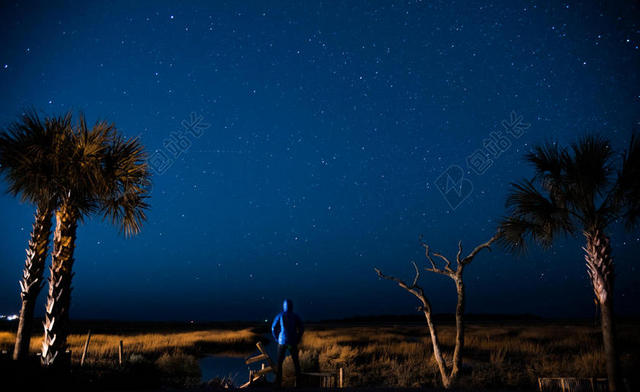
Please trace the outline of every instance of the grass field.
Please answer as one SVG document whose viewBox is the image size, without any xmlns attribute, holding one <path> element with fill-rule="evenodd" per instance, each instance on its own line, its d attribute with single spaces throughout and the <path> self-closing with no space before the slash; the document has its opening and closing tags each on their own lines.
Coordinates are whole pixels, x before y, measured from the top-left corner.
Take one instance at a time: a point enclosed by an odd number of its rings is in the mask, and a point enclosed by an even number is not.
<svg viewBox="0 0 640 392">
<path fill-rule="evenodd" d="M 92 334 L 84 368 L 79 366 L 86 335 L 73 334 L 68 337 L 69 348 L 72 353 L 71 361 L 76 375 L 76 383 L 114 389 L 127 388 L 155 388 L 165 385 L 180 387 L 190 387 L 200 383 L 200 371 L 197 358 L 207 353 L 223 352 L 244 353 L 253 348 L 259 336 L 250 329 L 213 329 L 190 331 L 141 333 L 133 332 L 113 334 L 103 333 Z M 15 333 L 5 331 L 0 333 L 0 349 L 11 352 L 15 339 Z M 42 340 L 42 335 L 34 335 L 30 347 L 33 356 L 39 352 Z M 118 363 L 118 350 L 120 339 L 123 343 L 125 364 L 120 367 Z"/>
<path fill-rule="evenodd" d="M 604 357 L 602 352 L 600 330 L 595 326 L 584 324 L 538 323 L 525 324 L 472 323 L 467 326 L 463 370 L 458 386 L 463 389 L 492 388 L 530 389 L 535 386 L 538 377 L 606 377 Z M 378 325 L 318 324 L 309 325 L 300 347 L 300 357 L 303 371 L 333 371 L 340 367 L 345 369 L 345 385 L 353 387 L 387 386 L 400 387 L 439 386 L 440 382 L 432 356 L 431 344 L 425 325 L 405 323 L 395 325 L 387 323 Z M 224 328 L 188 331 L 111 334 L 102 332 L 92 335 L 88 359 L 83 371 L 95 373 L 91 376 L 96 380 L 105 379 L 120 371 L 138 377 L 158 377 L 165 383 L 176 385 L 194 385 L 200 381 L 197 358 L 205 353 L 216 352 L 230 352 L 249 355 L 255 343 L 266 330 L 263 325 L 250 328 Z M 620 324 L 618 328 L 620 354 L 623 373 L 633 386 L 638 384 L 633 370 L 640 368 L 640 330 L 636 324 Z M 451 324 L 439 327 L 440 341 L 450 362 L 455 330 Z M 73 362 L 77 367 L 86 335 L 73 334 L 69 339 Z M 11 350 L 14 335 L 10 332 L 0 332 L 0 350 Z M 127 365 L 121 369 L 117 367 L 117 348 L 119 340 L 123 340 Z M 285 361 L 285 375 L 293 373 L 291 359 Z M 37 352 L 41 338 L 37 335 L 32 342 L 32 350 Z"/>
<path fill-rule="evenodd" d="M 536 385 L 538 377 L 606 377 L 604 356 L 601 347 L 601 337 L 599 328 L 583 325 L 472 325 L 467 326 L 463 372 L 458 385 L 463 388 L 531 388 Z M 440 382 L 436 366 L 432 358 L 432 347 L 425 326 L 388 326 L 326 327 L 318 326 L 305 333 L 300 354 L 303 369 L 331 370 L 341 367 L 345 368 L 346 386 L 385 386 L 404 387 L 439 386 Z M 619 329 L 620 349 L 623 371 L 627 378 L 635 377 L 634 370 L 640 368 L 640 332 L 637 325 L 620 325 Z M 439 327 L 440 341 L 445 350 L 447 360 L 451 361 L 455 330 L 454 326 Z M 286 360 L 285 371 L 291 374 L 293 370 L 291 360 Z"/>
<path fill-rule="evenodd" d="M 239 330 L 203 330 L 187 332 L 163 333 L 106 334 L 104 333 L 92 334 L 90 342 L 89 353 L 86 364 L 111 362 L 118 361 L 118 342 L 122 339 L 125 352 L 130 355 L 137 354 L 151 357 L 174 352 L 185 352 L 195 354 L 205 352 L 228 351 L 245 351 L 253 346 L 257 339 L 257 334 L 250 329 L 243 329 Z M 79 362 L 81 357 L 83 347 L 87 335 L 73 334 L 68 337 L 69 348 L 72 353 L 72 361 Z M 0 333 L 0 350 L 11 350 L 15 340 L 15 333 L 5 331 Z M 34 355 L 41 350 L 42 336 L 33 336 L 30 347 L 31 351 Z"/>
</svg>

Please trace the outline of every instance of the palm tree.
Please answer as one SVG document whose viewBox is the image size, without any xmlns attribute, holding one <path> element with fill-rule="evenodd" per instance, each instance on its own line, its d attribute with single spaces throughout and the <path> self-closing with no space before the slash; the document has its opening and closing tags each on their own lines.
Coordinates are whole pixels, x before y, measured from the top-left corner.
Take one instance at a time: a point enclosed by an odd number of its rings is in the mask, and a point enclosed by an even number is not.
<svg viewBox="0 0 640 392">
<path fill-rule="evenodd" d="M 52 216 L 57 204 L 57 197 L 55 183 L 55 174 L 59 153 L 58 148 L 65 133 L 69 131 L 71 117 L 69 113 L 59 117 L 50 117 L 42 121 L 34 110 L 22 115 L 20 119 L 12 124 L 0 134 L 0 171 L 8 183 L 8 192 L 15 196 L 19 196 L 22 201 L 35 204 L 36 210 L 28 247 L 26 251 L 27 255 L 20 285 L 22 302 L 13 356 L 15 360 L 27 358 L 29 350 L 35 302 L 42 288 L 43 275 L 51 231 Z"/>
<path fill-rule="evenodd" d="M 555 143 L 548 143 L 537 147 L 525 157 L 534 166 L 535 174 L 531 180 L 524 180 L 513 184 L 506 203 L 511 215 L 501 222 L 502 242 L 512 251 L 523 251 L 527 241 L 533 241 L 548 248 L 559 233 L 573 234 L 580 230 L 584 236 L 586 244 L 583 248 L 588 272 L 597 299 L 601 309 L 601 324 L 610 391 L 617 391 L 619 386 L 618 359 L 616 354 L 613 306 L 614 265 L 607 228 L 612 222 L 622 220 L 629 230 L 636 228 L 640 214 L 640 143 L 635 132 L 631 138 L 629 146 L 618 162 L 615 158 L 609 142 L 599 136 L 586 136 L 567 148 L 561 148 Z"/>
<path fill-rule="evenodd" d="M 66 348 L 66 340 L 68 333 L 69 314 L 72 273 L 77 226 L 86 216 L 96 213 L 102 214 L 104 219 L 110 219 L 112 223 L 120 226 L 122 232 L 127 236 L 138 233 L 144 220 L 150 181 L 150 176 L 144 149 L 137 139 L 126 140 L 118 134 L 113 126 L 103 122 L 98 122 L 89 130 L 84 119 L 81 115 L 78 125 L 65 145 L 65 158 L 60 171 L 65 174 L 60 180 L 59 187 L 63 190 L 56 213 L 56 223 L 49 282 L 49 288 L 45 311 L 44 336 L 41 361 L 46 366 L 51 366 Z"/>
</svg>

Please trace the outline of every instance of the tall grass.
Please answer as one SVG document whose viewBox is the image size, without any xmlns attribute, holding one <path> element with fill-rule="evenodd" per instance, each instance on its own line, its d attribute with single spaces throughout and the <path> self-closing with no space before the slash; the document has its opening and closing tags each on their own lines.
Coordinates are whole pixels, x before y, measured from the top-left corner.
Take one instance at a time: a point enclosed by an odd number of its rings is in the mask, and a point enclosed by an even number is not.
<svg viewBox="0 0 640 392">
<path fill-rule="evenodd" d="M 110 334 L 92 334 L 88 352 L 87 363 L 104 362 L 117 362 L 119 341 L 122 340 L 124 349 L 126 355 L 135 354 L 150 358 L 155 358 L 167 353 L 182 351 L 192 354 L 199 354 L 208 352 L 231 351 L 238 351 L 243 352 L 253 347 L 259 336 L 249 328 L 240 330 L 207 330 L 186 332 L 168 333 Z M 68 337 L 69 348 L 72 353 L 72 361 L 79 361 L 81 357 L 86 335 L 73 334 Z M 15 340 L 15 334 L 11 332 L 0 332 L 0 350 L 12 351 Z M 30 345 L 30 351 L 34 354 L 40 351 L 42 342 L 42 336 L 33 336 Z"/>
<path fill-rule="evenodd" d="M 470 325 L 467 329 L 462 371 L 459 386 L 465 388 L 499 387 L 532 388 L 540 377 L 569 376 L 574 377 L 606 377 L 605 363 L 599 329 L 591 326 L 579 325 L 513 325 L 507 326 L 485 325 Z M 333 371 L 340 367 L 345 368 L 346 386 L 384 386 L 403 387 L 440 386 L 438 371 L 432 357 L 432 346 L 425 326 L 416 326 L 410 327 L 387 326 L 383 327 L 341 327 L 311 330 L 304 334 L 300 355 L 304 370 Z M 621 326 L 619 330 L 622 366 L 628 377 L 635 377 L 630 370 L 640 366 L 640 337 L 635 326 Z M 445 352 L 445 359 L 450 367 L 455 334 L 455 326 L 446 326 L 439 328 L 440 340 Z M 289 360 L 285 364 L 285 372 L 292 373 L 292 364 Z"/>
<path fill-rule="evenodd" d="M 504 388 L 531 389 L 536 385 L 538 377 L 606 377 L 605 363 L 599 328 L 587 325 L 536 324 L 532 325 L 504 325 L 472 324 L 467 326 L 462 370 L 458 387 L 472 389 L 499 387 Z M 335 371 L 341 367 L 345 369 L 345 386 L 433 387 L 440 385 L 440 379 L 432 355 L 432 345 L 425 325 L 407 325 L 345 326 L 309 325 L 300 346 L 300 360 L 303 371 Z M 125 355 L 132 375 L 147 374 L 181 385 L 192 384 L 198 380 L 197 356 L 209 352 L 233 352 L 248 355 L 261 335 L 251 329 L 229 330 L 218 329 L 197 331 L 165 333 L 98 334 L 92 335 L 86 369 L 106 368 L 117 369 L 118 341 L 123 340 Z M 640 334 L 637 326 L 621 324 L 618 328 L 619 344 L 623 375 L 635 383 L 635 369 L 640 368 Z M 449 367 L 455 338 L 455 328 L 452 324 L 439 327 L 439 337 Z M 86 335 L 70 335 L 69 341 L 73 362 L 78 364 Z M 12 350 L 15 337 L 14 333 L 0 332 L 0 350 Z M 291 359 L 286 357 L 284 375 L 294 375 Z M 32 340 L 32 351 L 38 351 L 41 340 L 39 336 Z M 104 376 L 102 380 L 110 380 L 113 376 Z"/>
</svg>

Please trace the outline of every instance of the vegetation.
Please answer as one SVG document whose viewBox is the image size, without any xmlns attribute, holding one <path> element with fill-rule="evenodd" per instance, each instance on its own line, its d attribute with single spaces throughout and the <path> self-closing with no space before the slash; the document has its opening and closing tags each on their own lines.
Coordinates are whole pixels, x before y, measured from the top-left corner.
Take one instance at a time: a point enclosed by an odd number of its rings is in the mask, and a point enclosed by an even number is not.
<svg viewBox="0 0 640 392">
<path fill-rule="evenodd" d="M 44 338 L 42 344 L 42 364 L 49 366 L 65 352 L 68 331 L 71 284 L 77 224 L 86 216 L 97 213 L 121 228 L 125 235 L 137 234 L 145 218 L 150 175 L 144 150 L 138 140 L 125 140 L 110 123 L 99 122 L 89 129 L 82 114 L 74 128 L 71 122 L 71 115 L 47 118 L 43 121 L 32 111 L 0 133 L 0 170 L 7 180 L 10 193 L 37 206 L 35 222 L 29 244 L 21 288 L 22 306 L 14 353 L 14 359 L 24 358 L 30 344 L 29 340 L 35 302 L 39 293 L 48 249 L 52 214 L 56 216 L 48 295 L 45 309 Z"/>
<path fill-rule="evenodd" d="M 114 334 L 102 333 L 92 334 L 84 367 L 79 367 L 86 335 L 80 334 L 69 334 L 67 341 L 72 354 L 71 361 L 72 371 L 67 379 L 60 381 L 61 384 L 77 386 L 79 390 L 123 389 L 137 389 L 158 388 L 166 385 L 180 387 L 200 385 L 200 371 L 197 359 L 204 354 L 221 352 L 248 353 L 254 348 L 259 336 L 249 328 L 243 329 L 214 329 L 193 331 L 171 332 L 156 331 L 151 333 L 139 332 L 130 332 Z M 37 378 L 45 381 L 46 377 L 34 377 L 47 371 L 38 367 L 28 368 L 24 365 L 20 368 L 14 369 L 17 374 L 24 374 L 29 376 L 34 388 L 39 386 Z M 0 350 L 4 350 L 11 346 L 15 338 L 14 332 L 0 332 Z M 31 354 L 38 353 L 42 339 L 33 337 L 31 348 Z M 124 356 L 122 366 L 118 361 L 118 348 L 120 340 L 123 340 Z M 7 373 L 13 376 L 19 379 L 15 374 Z M 1 366 L 12 366 L 8 363 Z"/>
<path fill-rule="evenodd" d="M 61 146 L 70 127 L 71 114 L 58 117 L 49 117 L 43 120 L 32 110 L 21 116 L 19 120 L 9 125 L 0 135 L 0 174 L 3 174 L 8 184 L 8 193 L 36 206 L 35 218 L 26 252 L 27 256 L 20 285 L 21 289 L 20 294 L 22 303 L 19 319 L 19 323 L 13 356 L 17 360 L 24 359 L 28 353 L 35 303 L 42 288 L 42 283 L 51 232 L 52 217 L 57 205 L 59 188 L 55 184 L 56 170 L 62 158 Z"/>
<path fill-rule="evenodd" d="M 549 248 L 558 235 L 582 233 L 585 238 L 585 258 L 594 293 L 600 307 L 603 340 L 607 361 L 607 370 L 610 392 L 621 390 L 618 368 L 619 356 L 616 351 L 613 307 L 614 267 L 607 227 L 617 220 L 624 221 L 629 229 L 637 228 L 640 215 L 640 140 L 633 134 L 627 150 L 616 161 L 610 142 L 597 136 L 586 136 L 566 149 L 555 143 L 548 143 L 537 147 L 527 155 L 527 160 L 533 165 L 535 174 L 533 179 L 514 183 L 507 200 L 510 216 L 501 223 L 502 240 L 511 250 L 522 251 L 528 241 L 533 241 Z"/>
<path fill-rule="evenodd" d="M 126 235 L 139 233 L 142 223 L 146 218 L 144 211 L 148 206 L 145 200 L 148 196 L 148 189 L 150 185 L 150 175 L 144 150 L 137 139 L 125 140 L 116 131 L 114 126 L 100 121 L 90 129 L 81 115 L 76 131 L 70 133 L 64 147 L 64 159 L 58 169 L 57 182 L 61 195 L 56 213 L 56 228 L 54 234 L 48 296 L 45 308 L 44 336 L 42 348 L 42 361 L 44 365 L 51 366 L 57 357 L 65 352 L 68 330 L 71 284 L 77 224 L 87 215 L 99 213 L 119 226 Z"/>
<path fill-rule="evenodd" d="M 534 323 L 509 323 L 505 325 L 469 323 L 466 328 L 465 349 L 465 360 L 457 381 L 458 388 L 474 390 L 481 388 L 507 388 L 530 389 L 537 388 L 537 377 L 606 377 L 606 363 L 598 327 L 584 324 Z M 424 326 L 416 323 L 412 326 L 403 325 L 369 326 L 324 326 L 312 327 L 305 333 L 300 352 L 300 360 L 303 371 L 323 370 L 334 371 L 341 366 L 345 369 L 345 385 L 351 387 L 358 386 L 383 387 L 434 387 L 440 384 L 440 372 L 434 359 L 431 340 L 424 332 Z M 623 349 L 620 353 L 623 373 L 632 386 L 637 384 L 635 369 L 640 366 L 640 336 L 637 325 L 621 324 L 619 330 L 619 336 Z M 440 344 L 449 352 L 455 346 L 456 332 L 455 325 L 449 324 L 439 328 Z M 292 363 L 289 358 L 285 362 L 285 375 L 293 374 Z M 445 355 L 446 361 L 450 363 L 452 356 Z"/>
<path fill-rule="evenodd" d="M 419 309 L 425 316 L 430 335 L 433 348 L 433 357 L 438 366 L 443 386 L 448 389 L 456 380 L 462 366 L 462 357 L 464 349 L 465 329 L 464 317 L 465 305 L 464 268 L 470 264 L 478 253 L 485 249 L 491 250 L 490 245 L 499 238 L 500 234 L 496 233 L 490 240 L 477 246 L 466 256 L 462 257 L 462 242 L 458 242 L 458 251 L 455 258 L 456 263 L 453 268 L 450 260 L 445 256 L 439 253 L 431 253 L 429 246 L 425 243 L 421 244 L 425 249 L 425 256 L 431 266 L 423 268 L 427 271 L 446 276 L 452 279 L 455 283 L 457 295 L 457 303 L 455 315 L 456 319 L 456 336 L 452 364 L 449 371 L 440 346 L 437 330 L 432 317 L 431 303 L 418 283 L 420 276 L 420 270 L 414 261 L 413 264 L 415 271 L 415 277 L 410 286 L 398 278 L 384 275 L 377 267 L 375 270 L 380 278 L 393 281 L 413 295 L 419 300 L 421 305 Z M 434 257 L 440 259 L 442 267 L 438 267 Z"/>
<path fill-rule="evenodd" d="M 300 360 L 304 371 L 335 371 L 339 366 L 346 370 L 346 386 L 422 387 L 442 384 L 446 389 L 453 385 L 471 389 L 496 387 L 531 388 L 539 377 L 566 376 L 591 378 L 607 375 L 610 392 L 621 391 L 622 374 L 635 383 L 633 369 L 640 367 L 640 338 L 636 324 L 621 325 L 616 337 L 613 310 L 614 265 L 607 228 L 614 222 L 623 221 L 630 230 L 638 227 L 640 213 L 640 141 L 634 134 L 627 149 L 617 161 L 608 141 L 591 135 L 565 149 L 552 142 L 535 148 L 527 157 L 535 172 L 533 178 L 513 184 L 507 200 L 508 215 L 501 223 L 496 235 L 463 257 L 460 244 L 453 268 L 450 260 L 423 244 L 429 265 L 423 270 L 447 276 L 454 281 L 458 296 L 454 326 L 448 325 L 436 331 L 430 301 L 418 283 L 421 269 L 413 262 L 416 273 L 411 284 L 376 270 L 380 278 L 391 280 L 418 298 L 430 333 L 426 337 L 422 325 L 350 326 L 317 326 L 308 330 L 301 343 Z M 111 123 L 99 122 L 89 128 L 83 116 L 73 125 L 70 114 L 42 119 L 31 111 L 0 133 L 0 173 L 7 179 L 9 193 L 35 206 L 35 218 L 20 286 L 22 303 L 17 333 L 0 332 L 0 349 L 7 352 L 13 345 L 13 358 L 26 360 L 15 364 L 0 363 L 1 369 L 22 372 L 33 380 L 51 378 L 38 376 L 38 372 L 49 372 L 69 348 L 71 371 L 57 372 L 58 376 L 101 387 L 149 388 L 160 385 L 189 386 L 201 383 L 197 357 L 214 352 L 248 353 L 261 335 L 254 329 L 127 333 L 111 334 L 102 332 L 93 334 L 85 367 L 79 366 L 86 335 L 70 334 L 69 308 L 77 228 L 84 218 L 97 213 L 118 227 L 127 236 L 139 233 L 145 217 L 150 179 L 144 148 L 137 139 L 124 139 Z M 465 293 L 462 272 L 478 253 L 498 240 L 511 251 L 522 251 L 530 241 L 548 248 L 559 234 L 583 234 L 585 258 L 594 293 L 601 310 L 600 333 L 591 325 L 472 325 L 464 328 Z M 54 214 L 56 221 L 42 339 L 31 339 L 34 307 L 41 287 Z M 40 345 L 43 368 L 30 369 L 29 351 L 36 352 Z M 119 342 L 124 345 L 124 363 L 119 362 Z M 290 358 L 285 363 L 285 375 L 292 372 Z"/>
<path fill-rule="evenodd" d="M 459 388 L 472 390 L 496 388 L 535 389 L 538 377 L 606 377 L 606 364 L 599 327 L 588 323 L 568 323 L 535 321 L 523 322 L 511 321 L 499 324 L 492 322 L 468 322 L 466 327 L 465 358 L 457 380 Z M 247 356 L 255 350 L 255 344 L 263 331 L 257 328 L 217 329 L 180 332 L 130 332 L 118 334 L 93 333 L 85 366 L 78 368 L 86 334 L 71 334 L 68 340 L 72 354 L 75 381 L 103 388 L 147 388 L 161 385 L 190 386 L 200 381 L 196 358 L 208 353 L 230 353 Z M 401 326 L 389 323 L 377 324 L 310 324 L 301 342 L 300 359 L 303 372 L 345 370 L 345 385 L 349 387 L 435 387 L 441 384 L 440 373 L 434 358 L 431 340 L 422 322 L 404 322 Z M 638 324 L 621 323 L 618 330 L 622 373 L 632 387 L 639 385 L 635 369 L 640 366 L 640 337 Z M 452 352 L 456 338 L 456 324 L 439 322 L 439 340 L 444 352 Z M 0 332 L 0 350 L 10 349 L 15 336 L 12 332 Z M 117 350 L 119 339 L 124 341 L 125 363 L 119 367 Z M 285 381 L 294 374 L 293 365 L 287 356 L 284 369 Z M 39 342 L 34 338 L 32 353 L 37 352 Z M 452 356 L 444 354 L 445 360 L 450 364 Z"/>
<path fill-rule="evenodd" d="M 85 365 L 98 364 L 115 364 L 118 360 L 118 343 L 122 340 L 125 353 L 129 355 L 141 355 L 156 359 L 164 354 L 179 350 L 189 354 L 197 355 L 208 352 L 229 351 L 238 351 L 245 352 L 252 349 L 258 339 L 258 334 L 247 328 L 239 330 L 229 330 L 219 329 L 184 332 L 162 333 L 140 333 L 112 334 L 102 333 L 92 334 L 88 354 Z M 86 338 L 85 334 L 70 334 L 68 338 L 69 349 L 72 353 L 72 359 L 73 363 L 79 363 Z M 5 349 L 15 338 L 14 332 L 0 332 L 0 349 Z M 42 342 L 42 337 L 33 339 L 30 350 L 32 354 L 37 353 Z"/>
</svg>

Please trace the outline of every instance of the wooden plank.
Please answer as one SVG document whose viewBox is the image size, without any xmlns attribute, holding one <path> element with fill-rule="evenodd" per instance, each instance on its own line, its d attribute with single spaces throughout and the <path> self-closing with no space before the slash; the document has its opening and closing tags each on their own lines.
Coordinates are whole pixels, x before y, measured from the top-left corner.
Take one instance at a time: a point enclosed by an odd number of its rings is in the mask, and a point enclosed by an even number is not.
<svg viewBox="0 0 640 392">
<path fill-rule="evenodd" d="M 118 351 L 118 355 L 119 365 L 122 365 L 123 357 L 123 342 L 121 339 L 119 342 Z"/>
<path fill-rule="evenodd" d="M 253 373 L 254 375 L 254 377 L 258 377 L 268 373 L 273 372 L 273 369 L 270 367 L 266 367 L 258 371 Z"/>
<path fill-rule="evenodd" d="M 266 360 L 269 358 L 267 354 L 262 354 L 252 357 L 249 358 L 245 360 L 245 364 L 249 365 L 249 364 L 260 361 L 265 360 Z"/>
<path fill-rule="evenodd" d="M 83 366 L 86 356 L 88 348 L 90 342 L 91 334 L 91 330 L 88 330 L 88 332 L 87 337 L 85 342 L 81 359 L 80 366 Z"/>
<path fill-rule="evenodd" d="M 256 345 L 256 346 L 261 353 L 267 356 L 266 360 L 268 361 L 270 367 L 274 369 L 276 368 L 270 356 L 263 347 L 261 342 L 257 342 Z"/>
<path fill-rule="evenodd" d="M 239 388 L 246 388 L 252 385 L 254 381 L 266 374 L 274 371 L 275 367 L 273 362 L 270 356 L 266 351 L 263 346 L 261 342 L 257 342 L 256 346 L 260 353 L 259 355 L 246 359 L 245 362 L 247 365 L 253 363 L 265 360 L 268 362 L 269 366 L 265 368 L 265 364 L 263 362 L 261 370 L 256 371 L 250 370 L 249 381 L 241 385 Z"/>
</svg>

